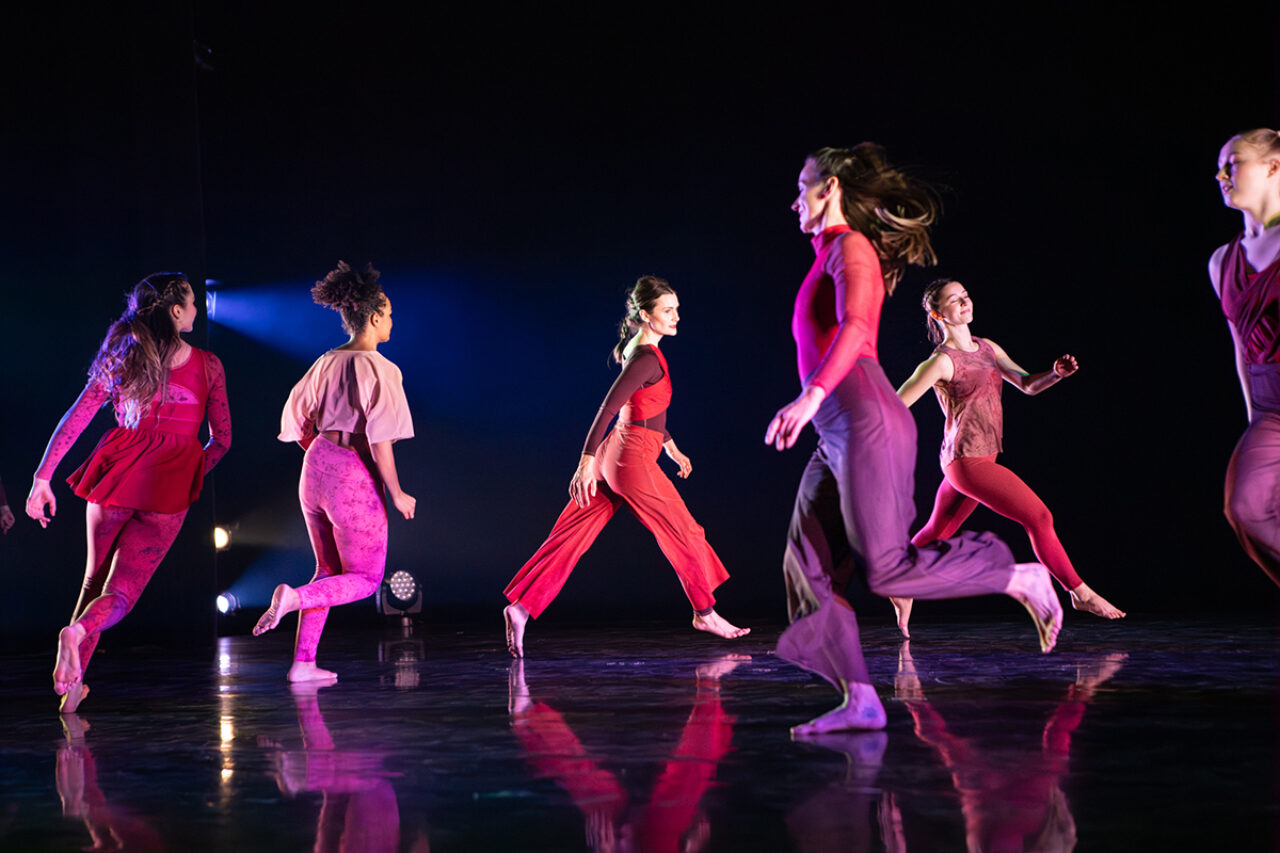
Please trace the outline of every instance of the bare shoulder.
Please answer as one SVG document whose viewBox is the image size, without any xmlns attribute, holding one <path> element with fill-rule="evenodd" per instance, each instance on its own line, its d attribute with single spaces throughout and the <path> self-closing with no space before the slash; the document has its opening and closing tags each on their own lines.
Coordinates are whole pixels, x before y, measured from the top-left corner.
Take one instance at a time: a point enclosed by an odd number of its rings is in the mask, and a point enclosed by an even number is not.
<svg viewBox="0 0 1280 853">
<path fill-rule="evenodd" d="M 1216 249 L 1212 254 L 1208 263 L 1208 272 L 1211 283 L 1215 293 L 1221 296 L 1221 271 L 1222 263 L 1232 243 L 1226 243 Z"/>
</svg>

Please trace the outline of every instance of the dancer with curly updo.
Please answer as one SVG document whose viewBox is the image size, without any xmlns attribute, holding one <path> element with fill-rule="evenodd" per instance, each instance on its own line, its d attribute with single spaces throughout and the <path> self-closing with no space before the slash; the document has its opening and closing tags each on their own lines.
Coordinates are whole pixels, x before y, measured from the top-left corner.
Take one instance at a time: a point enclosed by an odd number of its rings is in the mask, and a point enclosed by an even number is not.
<svg viewBox="0 0 1280 853">
<path fill-rule="evenodd" d="M 666 360 L 658 347 L 664 337 L 677 335 L 679 301 L 674 290 L 664 279 L 643 275 L 632 288 L 613 358 L 624 366 L 595 416 L 569 487 L 570 499 L 545 542 L 513 578 L 504 592 L 510 603 L 504 610 L 508 647 L 514 657 L 523 657 L 523 637 L 528 619 L 537 618 L 557 595 L 577 563 L 615 513 L 624 503 L 653 534 L 673 567 L 694 610 L 693 627 L 726 638 L 742 637 L 750 631 L 733 625 L 715 612 L 713 592 L 729 575 L 672 484 L 656 463 L 663 450 L 678 467 L 677 475 L 686 479 L 693 470 L 689 458 L 680 452 L 665 425 L 672 389 Z M 606 437 L 605 432 L 616 415 L 619 421 Z"/>
<path fill-rule="evenodd" d="M 388 536 L 383 491 L 406 520 L 415 517 L 416 499 L 401 489 L 393 453 L 393 442 L 415 435 L 399 368 L 376 351 L 379 344 L 388 342 L 392 328 L 392 305 L 379 284 L 379 272 L 369 265 L 359 274 L 342 262 L 310 291 L 315 302 L 339 311 L 349 342 L 321 355 L 292 390 L 282 412 L 279 440 L 299 443 L 305 451 L 298 494 L 317 564 L 312 581 L 296 589 L 284 583 L 276 586 L 270 606 L 253 629 L 254 636 L 275 628 L 286 614 L 300 610 L 293 661 L 286 678 L 292 682 L 337 678 L 336 673 L 315 666 L 317 648 L 330 607 L 370 597 L 378 588 L 384 575 Z"/>
<path fill-rule="evenodd" d="M 130 611 L 177 536 L 189 508 L 199 495 L 204 477 L 230 448 L 231 428 L 223 367 L 215 355 L 191 346 L 179 336 L 192 330 L 197 313 L 193 289 L 182 273 L 155 273 L 143 279 L 129 294 L 126 312 L 110 326 L 90 369 L 88 384 L 57 426 L 37 470 L 26 503 L 26 513 L 46 528 L 56 514 L 56 499 L 50 483 L 56 467 L 107 400 L 113 403 L 118 426 L 106 432 L 87 460 L 67 480 L 77 495 L 87 500 L 86 516 L 88 551 L 84 583 L 69 625 L 61 630 L 53 679 L 63 713 L 74 713 L 89 691 L 83 678 L 102 631 L 117 623 Z M 210 440 L 202 446 L 198 439 L 199 426 L 208 419 Z"/>
<path fill-rule="evenodd" d="M 1236 362 L 1249 424 L 1234 451 L 1226 474 L 1225 513 L 1243 548 L 1275 584 L 1280 585 L 1280 131 L 1257 129 L 1235 135 L 1220 149 L 1217 178 L 1225 205 L 1243 213 L 1243 232 L 1213 253 L 1209 265 L 1210 280 L 1219 297 L 1235 347 Z"/>
<path fill-rule="evenodd" d="M 896 393 L 909 408 L 933 387 L 946 419 L 941 461 L 944 479 L 937 492 L 931 518 L 911 540 L 918 547 L 953 536 L 980 503 L 1024 526 L 1037 558 L 1069 593 L 1073 607 L 1107 619 L 1121 618 L 1127 615 L 1091 589 L 1076 572 L 1055 532 L 1052 516 L 1045 504 L 1017 475 L 995 461 L 1002 448 L 1002 383 L 1006 381 L 1027 395 L 1036 395 L 1079 370 L 1076 359 L 1068 354 L 1057 359 L 1050 370 L 1033 375 L 1019 367 L 996 342 L 971 335 L 969 325 L 973 317 L 973 301 L 962 283 L 945 277 L 928 284 L 922 297 L 930 339 L 938 346 L 931 357 L 920 364 Z M 902 634 L 908 636 L 912 599 L 891 598 Z"/>
<path fill-rule="evenodd" d="M 827 679 L 842 693 L 842 705 L 791 731 L 798 736 L 844 729 L 880 729 L 886 725 L 885 711 L 870 680 L 860 644 L 857 618 L 843 591 L 855 568 L 863 573 L 871 592 L 888 597 L 949 598 L 1004 592 L 1024 604 L 1033 616 L 1043 652 L 1054 648 L 1063 613 L 1043 566 L 1033 563 L 1015 565 L 1009 547 L 990 534 L 969 534 L 918 549 L 910 545 L 908 527 L 914 516 L 913 483 L 916 447 L 915 421 L 887 381 L 877 357 L 879 312 L 909 264 L 924 265 L 935 261 L 928 231 L 937 214 L 937 202 L 929 187 L 890 165 L 879 145 L 864 143 L 851 148 L 823 148 L 808 157 L 798 177 L 798 195 L 792 204 L 802 231 L 810 235 L 816 258 L 797 295 L 792 322 L 803 392 L 774 416 L 764 437 L 780 451 L 794 446 L 802 429 L 812 420 L 821 439 L 802 477 L 788 534 L 784 568 L 791 622 L 779 640 L 778 655 Z"/>
</svg>

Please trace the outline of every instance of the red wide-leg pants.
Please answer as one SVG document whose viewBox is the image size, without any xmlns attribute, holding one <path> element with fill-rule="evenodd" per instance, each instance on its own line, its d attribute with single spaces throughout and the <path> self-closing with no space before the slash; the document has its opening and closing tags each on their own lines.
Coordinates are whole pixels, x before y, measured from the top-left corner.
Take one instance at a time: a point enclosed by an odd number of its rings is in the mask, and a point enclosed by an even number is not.
<svg viewBox="0 0 1280 853">
<path fill-rule="evenodd" d="M 713 590 L 728 579 L 728 573 L 706 539 L 704 529 L 695 522 L 670 480 L 656 464 L 664 441 L 661 433 L 638 426 L 618 424 L 601 445 L 596 456 L 597 476 L 603 480 L 588 506 L 580 507 L 570 499 L 544 543 L 509 583 L 504 593 L 510 602 L 522 604 L 536 619 L 561 590 L 577 563 L 618 509 L 625 503 L 652 534 L 672 565 L 694 610 L 705 610 L 715 605 Z"/>
</svg>

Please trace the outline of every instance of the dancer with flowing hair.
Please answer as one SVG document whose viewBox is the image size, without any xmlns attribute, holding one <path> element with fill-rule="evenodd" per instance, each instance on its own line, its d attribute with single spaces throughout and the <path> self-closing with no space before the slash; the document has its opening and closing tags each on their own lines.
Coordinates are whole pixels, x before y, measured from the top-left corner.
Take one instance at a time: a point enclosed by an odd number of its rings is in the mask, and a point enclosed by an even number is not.
<svg viewBox="0 0 1280 853">
<path fill-rule="evenodd" d="M 50 439 L 26 502 L 26 514 L 47 528 L 58 508 L 50 482 L 57 466 L 105 402 L 112 401 L 118 426 L 107 432 L 89 457 L 67 480 L 77 495 L 88 500 L 86 511 L 88 550 L 84 582 L 69 625 L 60 631 L 53 679 L 63 713 L 74 713 L 89 691 L 83 678 L 102 631 L 119 622 L 130 611 L 176 538 L 190 506 L 200 494 L 203 479 L 231 446 L 231 428 L 223 366 L 214 354 L 193 347 L 179 336 L 192 330 L 197 313 L 193 289 L 183 274 L 170 272 L 148 275 L 129 293 L 126 312 L 110 326 L 89 371 L 89 381 Z M 199 427 L 208 419 L 210 440 L 202 447 L 198 439 Z"/>
<path fill-rule="evenodd" d="M 1002 383 L 1006 381 L 1027 395 L 1037 395 L 1078 370 L 1077 360 L 1068 353 L 1055 361 L 1052 369 L 1032 376 L 1015 363 L 995 341 L 973 336 L 969 328 L 973 315 L 973 301 L 961 282 L 942 277 L 926 286 L 923 302 L 930 339 L 938 346 L 931 357 L 920 364 L 896 393 L 909 408 L 933 387 L 947 422 L 940 456 L 944 479 L 937 492 L 931 518 L 911 540 L 916 547 L 952 537 L 980 503 L 1024 526 L 1036 555 L 1070 595 L 1073 607 L 1112 620 L 1126 615 L 1091 589 L 1077 574 L 1054 530 L 1052 515 L 1043 502 L 1017 475 L 995 461 L 1002 448 Z M 902 635 L 908 636 L 912 599 L 891 598 Z"/>
<path fill-rule="evenodd" d="M 779 638 L 778 655 L 827 679 L 843 694 L 840 706 L 791 731 L 798 736 L 845 729 L 880 729 L 886 725 L 885 711 L 870 681 L 861 647 L 857 619 L 843 591 L 856 568 L 873 593 L 888 597 L 949 598 L 1004 592 L 1023 604 L 1032 615 L 1044 653 L 1054 648 L 1063 614 L 1044 567 L 1037 563 L 1015 564 L 1007 546 L 989 533 L 969 533 L 921 548 L 910 545 L 908 527 L 915 513 L 912 491 L 917 437 L 913 418 L 893 390 L 876 358 L 880 309 L 909 264 L 924 265 L 936 261 L 928 233 L 939 208 L 930 187 L 890 165 L 878 144 L 862 143 L 851 148 L 821 148 L 806 159 L 798 179 L 798 194 L 792 205 L 802 231 L 810 235 L 816 258 L 797 295 L 792 322 L 803 392 L 779 411 L 768 425 L 764 441 L 780 450 L 791 448 L 811 419 L 821 439 L 803 474 L 790 525 L 783 565 L 791 624 Z"/>
<path fill-rule="evenodd" d="M 1237 369 L 1249 425 L 1234 449 L 1225 478 L 1225 514 L 1245 551 L 1276 584 L 1280 586 L 1280 132 L 1263 128 L 1236 134 L 1220 150 L 1216 177 L 1226 206 L 1242 212 L 1243 231 L 1212 254 L 1208 274 L 1221 303 L 1234 344 Z"/>
<path fill-rule="evenodd" d="M 686 479 L 693 469 L 689 458 L 678 449 L 664 423 L 673 391 L 665 358 L 658 347 L 664 337 L 677 334 L 679 301 L 674 290 L 664 279 L 643 275 L 632 289 L 613 358 L 624 366 L 595 416 L 569 487 L 570 499 L 544 543 L 509 583 L 504 593 L 510 603 L 504 610 L 508 647 L 514 657 L 523 657 L 523 637 L 528 619 L 538 617 L 560 591 L 578 561 L 619 508 L 625 504 L 652 533 L 677 574 L 694 611 L 693 628 L 731 639 L 746 635 L 750 629 L 736 627 L 715 612 L 713 592 L 729 575 L 657 460 L 663 450 L 678 467 L 677 475 Z M 604 435 L 615 415 L 619 419 L 613 430 Z"/>
<path fill-rule="evenodd" d="M 393 306 L 379 284 L 380 273 L 369 263 L 360 274 L 342 261 L 310 290 L 315 303 L 338 310 L 350 340 L 321 356 L 293 388 L 282 411 L 280 441 L 297 442 L 305 451 L 298 492 L 317 566 L 311 582 L 296 589 L 284 583 L 275 588 L 270 606 L 253 629 L 255 637 L 275 628 L 286 614 L 300 610 L 293 661 L 286 678 L 291 682 L 337 679 L 337 673 L 316 667 L 317 648 L 330 608 L 371 596 L 382 582 L 387 554 L 387 516 L 383 501 L 384 488 L 396 510 L 407 520 L 415 516 L 416 499 L 401 489 L 392 444 L 415 435 L 399 368 L 376 350 L 390 339 Z"/>
</svg>

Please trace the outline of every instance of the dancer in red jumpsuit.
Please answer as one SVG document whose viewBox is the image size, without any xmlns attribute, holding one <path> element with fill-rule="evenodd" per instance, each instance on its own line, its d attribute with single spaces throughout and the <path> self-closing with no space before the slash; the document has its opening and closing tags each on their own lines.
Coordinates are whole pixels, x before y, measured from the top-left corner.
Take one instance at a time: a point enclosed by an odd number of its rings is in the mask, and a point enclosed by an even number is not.
<svg viewBox="0 0 1280 853">
<path fill-rule="evenodd" d="M 658 347 L 663 337 L 677 334 L 678 298 L 666 280 L 644 275 L 632 289 L 614 358 L 624 366 L 595 417 L 569 488 L 571 498 L 544 543 L 508 584 L 505 594 L 510 603 L 504 610 L 508 647 L 515 657 L 523 657 L 523 637 L 528 618 L 537 618 L 561 590 L 573 568 L 617 510 L 625 504 L 654 535 L 677 574 L 694 611 L 693 627 L 727 638 L 738 638 L 750 630 L 734 626 L 715 612 L 713 592 L 729 575 L 670 481 L 656 464 L 662 450 L 678 465 L 678 477 L 687 478 L 693 470 L 689 458 L 680 452 L 664 425 L 672 391 L 666 360 Z M 606 438 L 605 431 L 616 414 L 619 422 Z"/>
<path fill-rule="evenodd" d="M 119 622 L 132 608 L 177 535 L 190 505 L 198 498 L 204 477 L 230 447 L 231 430 L 223 367 L 215 355 L 190 346 L 179 335 L 191 331 L 197 314 L 192 287 L 181 273 L 156 273 L 142 280 L 129 295 L 127 311 L 110 327 L 90 368 L 88 384 L 58 426 L 35 473 L 25 512 L 46 528 L 57 511 L 51 480 L 57 465 L 104 403 L 112 401 L 118 425 L 106 433 L 90 456 L 67 480 L 77 495 L 87 500 L 88 551 L 85 578 L 70 624 L 60 632 L 53 681 L 64 713 L 73 713 L 89 691 L 82 678 L 102 631 Z M 199 427 L 208 418 L 210 438 L 203 448 L 198 439 Z"/>
<path fill-rule="evenodd" d="M 1232 455 L 1226 476 L 1225 513 L 1245 551 L 1276 584 L 1280 585 L 1280 132 L 1258 128 L 1232 137 L 1220 151 L 1217 177 L 1225 205 L 1243 213 L 1244 230 L 1229 243 L 1217 248 L 1209 263 L 1209 276 L 1221 303 L 1235 347 L 1237 369 L 1249 424 Z"/>
<path fill-rule="evenodd" d="M 798 196 L 792 204 L 802 231 L 811 235 L 816 258 L 797 295 L 792 321 L 803 391 L 777 413 L 766 429 L 765 442 L 783 450 L 792 446 L 811 419 L 821 439 L 802 476 L 789 530 L 784 566 L 791 622 L 779 640 L 778 655 L 824 677 L 842 692 L 842 705 L 791 731 L 799 736 L 844 729 L 880 729 L 886 725 L 885 711 L 870 681 L 860 643 L 857 619 L 843 591 L 855 569 L 864 574 L 870 591 L 885 596 L 941 599 L 1004 592 L 1025 605 L 1033 616 L 1043 652 L 1054 648 L 1063 613 L 1044 567 L 1035 563 L 1015 565 L 1009 547 L 990 534 L 968 534 L 921 548 L 910 545 L 908 527 L 916 513 L 912 496 L 916 446 L 916 425 L 879 366 L 876 347 L 880 309 L 908 265 L 934 262 L 928 229 L 936 214 L 936 204 L 929 190 L 888 163 L 879 145 L 864 143 L 852 148 L 823 148 L 807 158 L 798 178 Z"/>
<path fill-rule="evenodd" d="M 973 315 L 973 302 L 962 283 L 946 278 L 934 281 L 926 288 L 923 299 L 931 341 L 938 345 L 931 357 L 920 364 L 897 394 L 909 408 L 932 387 L 947 420 L 940 459 L 945 478 L 937 493 L 931 518 L 911 540 L 917 547 L 955 535 L 979 503 L 1023 525 L 1037 557 L 1070 594 L 1073 607 L 1109 619 L 1122 618 L 1125 614 L 1095 592 L 1078 576 L 1057 536 L 1049 509 L 1017 475 L 995 461 L 1002 448 L 1002 384 L 1005 380 L 1028 395 L 1037 395 L 1078 370 L 1076 359 L 1068 354 L 1056 360 L 1051 370 L 1031 376 L 1013 361 L 996 342 L 973 336 L 969 328 Z M 892 598 L 901 632 L 907 637 L 912 602 L 911 598 Z"/>
<path fill-rule="evenodd" d="M 310 583 L 296 589 L 286 584 L 277 585 L 270 606 L 253 629 L 256 636 L 273 629 L 288 612 L 300 610 L 293 662 L 286 676 L 290 682 L 336 679 L 336 673 L 315 666 L 317 647 L 330 607 L 370 597 L 379 587 L 384 575 L 388 540 L 387 518 L 382 496 L 384 487 L 394 507 L 407 519 L 415 517 L 416 499 L 401 489 L 391 445 L 414 434 L 399 368 L 376 351 L 379 344 L 388 342 L 392 327 L 392 306 L 378 282 L 379 274 L 370 264 L 361 274 L 342 262 L 311 290 L 314 301 L 339 311 L 350 341 L 322 355 L 292 390 L 282 413 L 279 440 L 298 443 L 306 450 L 299 485 L 299 498 L 316 560 L 316 571 Z"/>
</svg>

